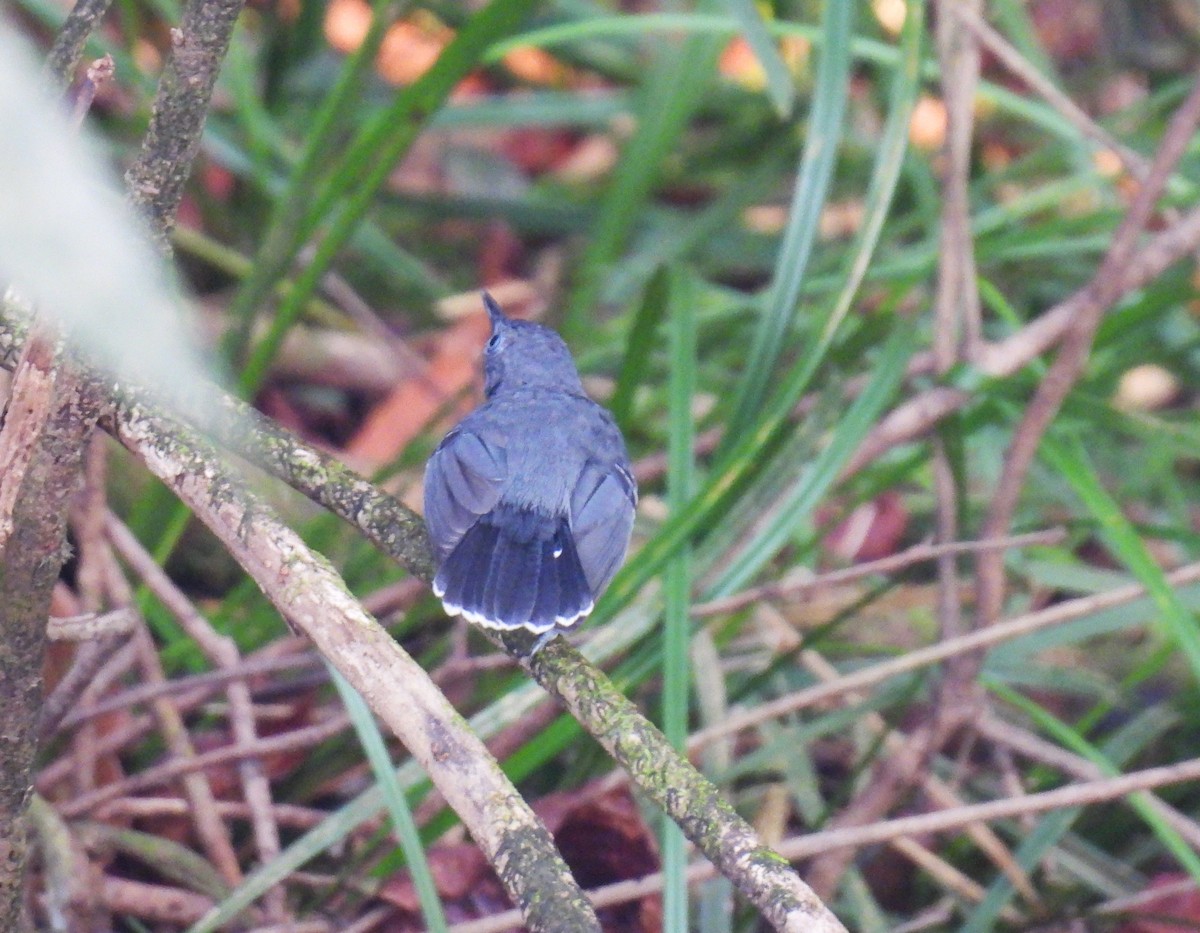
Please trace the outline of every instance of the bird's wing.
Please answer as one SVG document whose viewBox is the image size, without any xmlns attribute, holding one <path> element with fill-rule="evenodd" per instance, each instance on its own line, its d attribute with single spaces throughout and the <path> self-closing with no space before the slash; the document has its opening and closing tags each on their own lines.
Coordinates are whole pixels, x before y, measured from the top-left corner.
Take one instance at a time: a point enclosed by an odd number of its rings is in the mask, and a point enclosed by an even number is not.
<svg viewBox="0 0 1200 933">
<path fill-rule="evenodd" d="M 636 483 L 626 462 L 604 462 L 593 459 L 586 462 L 573 493 L 571 504 L 571 525 L 580 562 L 594 596 L 598 596 L 610 581 L 623 561 L 631 534 L 637 497 Z"/>
<path fill-rule="evenodd" d="M 507 478 L 507 467 L 504 449 L 460 425 L 445 437 L 428 461 L 425 472 L 424 491 L 425 517 L 432 542 L 440 560 L 444 560 L 479 517 L 491 511 L 499 499 Z"/>
</svg>

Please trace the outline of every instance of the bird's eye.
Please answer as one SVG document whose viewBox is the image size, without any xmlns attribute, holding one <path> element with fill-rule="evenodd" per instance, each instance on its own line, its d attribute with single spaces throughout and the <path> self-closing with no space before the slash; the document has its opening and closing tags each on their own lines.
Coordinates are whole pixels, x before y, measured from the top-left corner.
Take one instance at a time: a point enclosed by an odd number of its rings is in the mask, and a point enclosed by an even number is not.
<svg viewBox="0 0 1200 933">
<path fill-rule="evenodd" d="M 494 333 L 487 342 L 486 346 L 488 350 L 494 350 L 499 346 L 500 340 L 500 333 Z"/>
</svg>

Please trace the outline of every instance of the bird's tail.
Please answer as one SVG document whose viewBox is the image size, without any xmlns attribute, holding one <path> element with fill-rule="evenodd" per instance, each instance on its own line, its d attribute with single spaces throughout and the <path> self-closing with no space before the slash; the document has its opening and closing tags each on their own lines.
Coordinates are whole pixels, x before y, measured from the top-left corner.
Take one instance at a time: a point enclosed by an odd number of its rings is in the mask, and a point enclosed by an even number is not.
<svg viewBox="0 0 1200 933">
<path fill-rule="evenodd" d="M 506 630 L 524 628 L 534 633 L 545 633 L 575 625 L 593 609 L 593 597 L 581 565 L 569 523 L 565 517 L 544 515 L 527 509 L 501 507 L 482 517 L 471 527 L 443 563 L 434 581 L 434 590 L 449 614 L 456 614 L 485 627 Z"/>
</svg>

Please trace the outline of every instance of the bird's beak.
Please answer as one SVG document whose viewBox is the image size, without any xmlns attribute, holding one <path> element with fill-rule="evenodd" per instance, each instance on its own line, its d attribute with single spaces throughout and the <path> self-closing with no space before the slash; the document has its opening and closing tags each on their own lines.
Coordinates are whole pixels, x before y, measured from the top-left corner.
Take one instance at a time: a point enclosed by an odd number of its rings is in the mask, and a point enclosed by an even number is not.
<svg viewBox="0 0 1200 933">
<path fill-rule="evenodd" d="M 501 322 L 507 321 L 507 319 L 501 307 L 489 293 L 485 291 L 482 294 L 483 302 L 494 330 Z"/>
</svg>

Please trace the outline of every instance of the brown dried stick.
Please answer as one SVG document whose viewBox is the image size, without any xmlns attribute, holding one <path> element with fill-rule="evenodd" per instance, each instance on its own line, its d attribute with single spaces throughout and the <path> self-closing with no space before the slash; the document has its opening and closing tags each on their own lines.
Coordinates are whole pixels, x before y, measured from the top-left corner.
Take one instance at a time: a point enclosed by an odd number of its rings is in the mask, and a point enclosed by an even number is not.
<svg viewBox="0 0 1200 933">
<path fill-rule="evenodd" d="M 348 728 L 349 721 L 346 715 L 337 715 L 323 722 L 267 738 L 259 739 L 249 745 L 232 745 L 185 757 L 179 756 L 60 804 L 56 807 L 61 814 L 69 818 L 75 818 L 98 811 L 107 803 L 177 779 L 187 779 L 208 768 L 276 754 L 309 749 Z M 189 809 L 195 808 L 189 802 Z"/>
<path fill-rule="evenodd" d="M 835 847 L 858 848 L 884 842 L 901 836 L 953 831 L 975 822 L 999 820 L 1120 799 L 1135 793 L 1169 785 L 1200 780 L 1200 759 L 1193 759 L 1180 763 L 1147 769 L 1113 777 L 1081 782 L 1052 790 L 885 821 L 871 825 L 819 832 L 782 842 L 778 848 L 787 858 L 802 859 Z"/>
<path fill-rule="evenodd" d="M 984 541 L 953 541 L 942 543 L 921 543 L 887 557 L 800 579 L 787 579 L 759 586 L 725 597 L 694 605 L 690 613 L 695 617 L 704 618 L 734 612 L 764 600 L 795 598 L 811 591 L 844 584 L 870 576 L 890 574 L 921 562 L 937 559 L 944 554 L 971 554 L 990 549 L 1009 549 L 1061 543 L 1066 537 L 1065 529 L 1058 528 Z"/>
<path fill-rule="evenodd" d="M 233 670 L 239 667 L 242 660 L 234 640 L 216 632 L 187 596 L 182 592 L 124 524 L 111 512 L 104 515 L 104 526 L 108 539 L 121 557 L 172 614 L 191 638 L 218 668 Z M 253 814 L 252 825 L 259 858 L 264 865 L 280 853 L 279 830 L 273 819 L 271 789 L 260 759 L 246 756 L 237 763 L 245 799 Z M 230 680 L 226 688 L 229 705 L 229 718 L 235 746 L 250 746 L 258 740 L 253 704 L 249 689 L 244 679 Z M 275 887 L 266 899 L 267 912 L 273 920 L 285 920 L 286 906 L 283 887 Z"/>
<path fill-rule="evenodd" d="M 106 817 L 119 821 L 126 819 L 156 819 L 168 816 L 175 817 L 187 817 L 190 804 L 180 797 L 158 797 L 136 796 L 116 799 L 106 804 L 104 810 Z M 308 830 L 328 819 L 329 813 L 325 810 L 290 804 L 274 804 L 272 808 L 273 818 L 277 823 L 290 829 Z M 218 800 L 215 807 L 224 819 L 252 820 L 254 816 L 248 804 L 243 802 Z"/>
<path fill-rule="evenodd" d="M 936 325 L 933 337 L 935 363 L 938 373 L 947 371 L 958 360 L 961 342 L 965 341 L 969 354 L 982 338 L 968 192 L 970 176 L 975 94 L 979 79 L 980 57 L 976 41 L 952 12 L 959 7 L 972 11 L 980 9 L 983 0 L 940 0 L 936 28 L 943 100 L 946 108 L 947 126 L 944 152 L 945 167 L 942 176 L 942 204 L 937 293 L 935 304 Z"/>
</svg>

